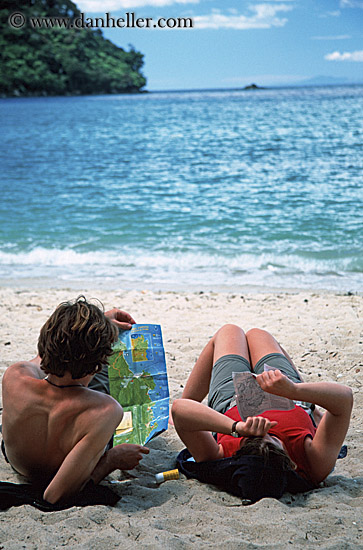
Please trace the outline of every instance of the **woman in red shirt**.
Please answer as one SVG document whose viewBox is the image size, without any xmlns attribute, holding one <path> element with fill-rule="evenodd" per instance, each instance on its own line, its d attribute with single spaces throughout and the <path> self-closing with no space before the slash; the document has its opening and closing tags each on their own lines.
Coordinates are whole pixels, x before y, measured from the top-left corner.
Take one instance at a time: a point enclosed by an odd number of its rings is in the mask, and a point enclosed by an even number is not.
<svg viewBox="0 0 363 550">
<path fill-rule="evenodd" d="M 346 386 L 330 382 L 304 383 L 288 355 L 270 333 L 255 328 L 245 333 L 237 325 L 225 325 L 212 338 L 204 348 L 189 377 L 181 398 L 174 401 L 172 408 L 174 424 L 179 436 L 197 462 L 208 461 L 228 457 L 235 453 L 264 455 L 267 464 L 271 454 L 280 457 L 281 468 L 293 468 L 302 476 L 316 485 L 325 479 L 333 468 L 348 429 L 353 402 L 352 391 Z M 293 400 L 315 403 L 326 410 L 316 429 L 308 413 L 298 405 L 287 411 L 266 411 L 258 416 L 251 416 L 243 422 L 233 401 L 235 392 L 232 377 L 232 372 L 253 372 L 260 387 L 266 392 Z M 264 372 L 264 363 L 276 369 Z M 208 393 L 208 406 L 201 403 Z M 211 433 L 216 432 L 216 439 Z"/>
</svg>

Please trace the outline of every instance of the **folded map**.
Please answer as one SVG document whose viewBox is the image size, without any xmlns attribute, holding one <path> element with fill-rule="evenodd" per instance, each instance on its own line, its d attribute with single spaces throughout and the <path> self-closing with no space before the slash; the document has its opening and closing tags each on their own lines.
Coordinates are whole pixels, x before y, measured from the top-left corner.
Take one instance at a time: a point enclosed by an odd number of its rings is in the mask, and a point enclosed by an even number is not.
<svg viewBox="0 0 363 550">
<path fill-rule="evenodd" d="M 117 428 L 114 437 L 114 445 L 122 443 L 134 443 L 143 445 L 159 434 L 167 429 L 169 416 L 169 391 L 164 350 L 160 325 L 146 324 L 134 324 L 130 330 L 120 332 L 119 339 L 114 345 L 108 368 L 110 388 L 110 394 L 122 405 L 124 412 L 123 420 Z"/>
</svg>

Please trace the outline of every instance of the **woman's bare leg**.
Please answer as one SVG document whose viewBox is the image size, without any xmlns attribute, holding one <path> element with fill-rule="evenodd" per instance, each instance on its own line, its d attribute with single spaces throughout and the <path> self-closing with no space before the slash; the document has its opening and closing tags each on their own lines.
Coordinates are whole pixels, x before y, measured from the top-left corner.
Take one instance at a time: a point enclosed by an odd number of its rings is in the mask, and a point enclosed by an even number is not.
<svg viewBox="0 0 363 550">
<path fill-rule="evenodd" d="M 286 357 L 302 381 L 302 376 L 296 367 L 288 354 L 270 333 L 262 329 L 255 328 L 248 331 L 246 335 L 250 355 L 251 365 L 253 369 L 260 359 L 269 354 L 274 353 L 281 353 Z"/>
<path fill-rule="evenodd" d="M 304 380 L 301 374 L 295 366 L 292 360 L 288 354 L 280 344 L 275 339 L 271 334 L 264 330 L 260 329 L 251 329 L 246 334 L 246 338 L 248 343 L 252 368 L 254 368 L 257 362 L 263 357 L 271 353 L 283 353 L 299 376 L 302 382 Z M 322 411 L 315 406 L 313 413 L 315 424 L 318 426 L 324 414 Z"/>
<path fill-rule="evenodd" d="M 179 436 L 194 457 L 196 461 L 213 460 L 223 457 L 223 450 L 213 437 L 210 431 L 196 429 L 190 420 L 190 410 L 194 410 L 191 415 L 199 421 L 203 418 L 218 418 L 220 422 L 229 422 L 228 418 L 200 403 L 208 395 L 213 366 L 219 358 L 229 354 L 235 354 L 245 357 L 249 362 L 249 356 L 246 338 L 242 329 L 235 325 L 229 324 L 222 327 L 211 339 L 204 348 L 195 365 L 188 379 L 181 399 L 174 401 L 172 411 L 175 426 Z M 199 402 L 197 408 L 197 403 L 191 405 L 195 401 Z"/>
<path fill-rule="evenodd" d="M 242 356 L 249 361 L 249 355 L 246 337 L 244 332 L 239 326 L 228 324 L 219 329 L 207 344 L 201 353 L 188 379 L 182 395 L 182 398 L 195 400 L 201 402 L 208 394 L 212 370 L 214 363 L 221 357 L 228 354 L 234 354 Z"/>
</svg>

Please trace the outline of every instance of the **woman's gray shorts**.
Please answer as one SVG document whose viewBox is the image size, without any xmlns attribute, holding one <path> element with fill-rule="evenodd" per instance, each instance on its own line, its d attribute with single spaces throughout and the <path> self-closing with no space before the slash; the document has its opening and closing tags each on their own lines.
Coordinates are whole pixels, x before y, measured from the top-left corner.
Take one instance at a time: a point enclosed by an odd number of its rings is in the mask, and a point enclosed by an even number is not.
<svg viewBox="0 0 363 550">
<path fill-rule="evenodd" d="M 278 369 L 290 379 L 294 382 L 301 382 L 301 378 L 284 354 L 276 353 L 272 353 L 265 356 L 258 361 L 253 371 L 248 360 L 241 356 L 232 354 L 226 355 L 218 359 L 213 367 L 209 389 L 208 406 L 217 411 L 223 413 L 230 407 L 231 402 L 234 398 L 235 392 L 232 376 L 232 372 L 252 372 L 256 374 L 261 374 L 264 370 L 265 363 L 270 366 Z"/>
</svg>

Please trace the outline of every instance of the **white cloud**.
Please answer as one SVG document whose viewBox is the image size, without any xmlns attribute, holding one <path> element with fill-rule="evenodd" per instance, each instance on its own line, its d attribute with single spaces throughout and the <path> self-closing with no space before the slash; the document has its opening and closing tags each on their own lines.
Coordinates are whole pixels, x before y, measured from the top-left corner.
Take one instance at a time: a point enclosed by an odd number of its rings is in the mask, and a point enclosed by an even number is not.
<svg viewBox="0 0 363 550">
<path fill-rule="evenodd" d="M 336 11 L 329 11 L 323 14 L 319 15 L 320 18 L 327 18 L 328 16 L 335 17 L 339 17 L 341 14 L 342 13 L 338 10 L 334 10 Z"/>
<path fill-rule="evenodd" d="M 225 15 L 219 12 L 215 11 L 208 15 L 202 16 L 196 16 L 193 18 L 196 29 L 217 29 L 224 28 L 244 30 L 249 29 L 265 29 L 273 27 L 281 27 L 286 24 L 287 19 L 276 16 L 280 12 L 287 12 L 292 10 L 292 7 L 285 4 L 268 4 L 264 3 L 249 6 L 252 14 L 248 16 L 231 14 Z"/>
<path fill-rule="evenodd" d="M 349 39 L 352 37 L 349 35 L 338 35 L 334 36 L 316 36 L 310 37 L 314 40 L 342 40 Z"/>
<path fill-rule="evenodd" d="M 340 7 L 344 8 L 348 7 L 353 8 L 359 8 L 363 9 L 363 1 L 359 0 L 341 0 L 340 3 Z"/>
<path fill-rule="evenodd" d="M 198 4 L 200 0 L 102 0 L 79 0 L 76 2 L 81 12 L 92 13 L 103 13 L 107 11 L 119 11 L 125 9 L 131 9 L 148 6 L 153 7 L 162 7 L 177 4 Z"/>
<path fill-rule="evenodd" d="M 341 53 L 337 51 L 333 52 L 329 54 L 325 55 L 325 59 L 329 61 L 348 61 L 363 62 L 363 50 L 359 50 L 361 51 L 347 52 Z"/>
</svg>

